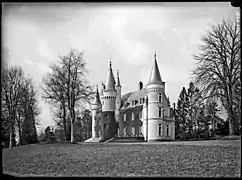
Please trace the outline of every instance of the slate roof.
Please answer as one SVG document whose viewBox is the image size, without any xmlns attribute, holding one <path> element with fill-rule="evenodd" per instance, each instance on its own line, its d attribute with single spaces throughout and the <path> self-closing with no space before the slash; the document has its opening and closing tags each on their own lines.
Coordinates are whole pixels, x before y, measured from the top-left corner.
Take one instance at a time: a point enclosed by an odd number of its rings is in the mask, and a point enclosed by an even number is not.
<svg viewBox="0 0 242 180">
<path fill-rule="evenodd" d="M 105 85 L 105 90 L 115 90 L 115 81 L 114 76 L 112 70 L 111 62 L 110 61 L 110 66 L 108 74 Z"/>
<path fill-rule="evenodd" d="M 98 88 L 97 88 L 94 99 L 93 104 L 100 104 L 101 106 L 100 96 L 99 95 Z"/>
<path fill-rule="evenodd" d="M 143 98 L 145 97 L 146 89 L 147 88 L 143 88 L 140 90 L 136 91 L 127 93 L 121 96 L 121 109 L 130 108 L 128 107 L 133 107 L 132 102 L 135 101 L 136 105 L 139 104 L 137 105 L 142 105 L 143 103 Z M 142 99 L 142 104 L 140 104 L 140 99 Z M 127 106 L 127 102 L 129 103 Z"/>
<path fill-rule="evenodd" d="M 119 71 L 117 71 L 117 82 L 116 87 L 121 87 L 119 76 Z"/>
<path fill-rule="evenodd" d="M 156 59 L 156 55 L 155 58 L 154 62 L 150 76 L 148 83 L 148 85 L 151 84 L 162 84 L 163 82 L 161 78 L 159 70 Z"/>
</svg>

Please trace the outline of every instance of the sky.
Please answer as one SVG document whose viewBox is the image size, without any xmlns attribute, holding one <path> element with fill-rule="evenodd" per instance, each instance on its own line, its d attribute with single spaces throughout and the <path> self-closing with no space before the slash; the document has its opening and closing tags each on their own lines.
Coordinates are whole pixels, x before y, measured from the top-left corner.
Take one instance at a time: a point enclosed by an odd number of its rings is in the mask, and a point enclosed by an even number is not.
<svg viewBox="0 0 242 180">
<path fill-rule="evenodd" d="M 38 129 L 42 129 L 49 125 L 54 125 L 52 118 L 52 107 L 44 102 L 40 96 L 41 92 L 40 87 L 43 78 L 50 70 L 48 65 L 59 62 L 59 56 L 63 56 L 67 54 L 71 48 L 76 49 L 83 52 L 89 72 L 88 78 L 90 85 L 97 85 L 101 88 L 101 81 L 105 82 L 109 66 L 109 62 L 111 59 L 114 75 L 119 70 L 121 84 L 122 86 L 122 94 L 133 91 L 138 90 L 138 82 L 141 81 L 146 85 L 150 74 L 155 52 L 162 80 L 166 82 L 166 94 L 170 99 L 171 103 L 176 103 L 183 86 L 187 87 L 191 79 L 191 70 L 196 66 L 191 54 L 199 53 L 198 48 L 202 43 L 201 38 L 209 29 L 211 24 L 215 24 L 219 22 L 224 18 L 235 18 L 236 8 L 232 7 L 229 2 L 188 2 L 181 3 L 67 3 L 23 3 L 9 4 L 5 3 L 3 7 L 2 26 L 2 49 L 3 59 L 8 67 L 15 65 L 21 66 L 24 70 L 26 76 L 31 76 L 35 82 L 38 91 L 41 110 L 40 121 L 41 125 Z"/>
</svg>

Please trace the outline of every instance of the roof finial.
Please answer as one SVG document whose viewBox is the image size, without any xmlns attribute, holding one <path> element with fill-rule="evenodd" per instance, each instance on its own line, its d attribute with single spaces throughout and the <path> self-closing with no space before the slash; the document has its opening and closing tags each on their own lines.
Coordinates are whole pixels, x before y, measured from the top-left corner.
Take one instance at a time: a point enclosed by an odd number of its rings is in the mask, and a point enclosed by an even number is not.
<svg viewBox="0 0 242 180">
<path fill-rule="evenodd" d="M 156 60 L 156 51 L 154 55 L 154 60 Z"/>
<path fill-rule="evenodd" d="M 110 70 L 112 67 L 111 61 L 110 60 Z"/>
<path fill-rule="evenodd" d="M 119 77 L 119 70 L 117 70 L 117 77 Z"/>
</svg>

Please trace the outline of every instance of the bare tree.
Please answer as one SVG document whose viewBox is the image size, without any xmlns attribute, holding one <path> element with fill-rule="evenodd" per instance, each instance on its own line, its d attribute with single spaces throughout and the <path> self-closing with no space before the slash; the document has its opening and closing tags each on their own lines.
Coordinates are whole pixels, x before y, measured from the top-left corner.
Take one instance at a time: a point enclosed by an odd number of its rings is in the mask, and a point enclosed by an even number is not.
<svg viewBox="0 0 242 180">
<path fill-rule="evenodd" d="M 220 99 L 223 105 L 227 111 L 229 119 L 229 129 L 230 135 L 233 135 L 235 131 L 235 127 L 234 125 L 235 121 L 233 118 L 234 112 L 233 107 L 241 103 L 241 96 L 237 95 L 241 92 L 241 85 L 240 74 L 241 70 L 240 61 L 241 63 L 240 54 L 240 33 L 237 24 L 231 20 L 225 20 L 225 18 L 222 22 L 216 25 L 212 25 L 210 31 L 208 31 L 206 35 L 201 38 L 204 43 L 201 47 L 201 51 L 198 55 L 194 55 L 194 59 L 197 61 L 197 66 L 192 72 L 194 76 L 195 82 L 205 97 L 209 99 Z"/>
<path fill-rule="evenodd" d="M 47 103 L 51 103 L 53 105 L 59 104 L 60 106 L 60 113 L 59 111 L 57 115 L 55 112 L 55 116 L 59 117 L 63 121 L 64 135 L 65 140 L 68 140 L 67 135 L 66 118 L 67 114 L 66 110 L 67 106 L 67 99 L 65 91 L 65 79 L 61 76 L 63 76 L 60 65 L 55 65 L 55 64 L 50 66 L 52 72 L 45 77 L 43 78 L 42 97 Z"/>
<path fill-rule="evenodd" d="M 89 103 L 91 99 L 93 94 L 94 94 L 92 88 L 88 84 L 86 77 L 88 73 L 85 60 L 83 58 L 83 53 L 74 50 L 70 50 L 70 52 L 65 56 L 60 57 L 60 64 L 52 66 L 52 75 L 48 81 L 44 82 L 45 87 L 43 89 L 44 94 L 43 98 L 52 102 L 59 102 L 66 106 L 66 105 L 71 118 L 71 140 L 72 144 L 75 141 L 74 136 L 74 127 L 76 116 L 76 112 L 75 108 L 82 107 L 87 103 Z M 48 82 L 48 86 L 46 86 L 47 82 Z"/>
<path fill-rule="evenodd" d="M 8 123 L 8 127 L 10 135 L 10 139 L 9 148 L 12 148 L 15 141 L 14 137 L 15 135 L 16 111 L 17 112 L 18 105 L 20 101 L 22 90 L 22 86 L 24 78 L 23 73 L 24 75 L 22 68 L 15 66 L 13 66 L 8 69 L 4 70 L 3 69 L 2 78 L 2 89 L 1 93 L 2 105 L 2 110 L 6 116 L 5 120 L 6 119 Z"/>
</svg>

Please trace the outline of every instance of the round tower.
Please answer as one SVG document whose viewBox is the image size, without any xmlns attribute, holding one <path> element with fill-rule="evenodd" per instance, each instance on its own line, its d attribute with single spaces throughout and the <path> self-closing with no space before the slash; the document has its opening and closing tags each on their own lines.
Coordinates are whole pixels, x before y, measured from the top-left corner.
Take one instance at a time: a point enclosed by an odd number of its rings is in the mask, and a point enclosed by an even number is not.
<svg viewBox="0 0 242 180">
<path fill-rule="evenodd" d="M 97 124 L 97 119 L 96 121 L 95 117 L 102 107 L 99 94 L 98 89 L 98 84 L 97 86 L 96 93 L 94 99 L 94 100 L 92 104 L 92 138 L 98 137 L 97 136 L 95 129 L 95 128 Z"/>
<path fill-rule="evenodd" d="M 145 101 L 143 105 L 143 128 L 144 140 L 147 141 L 148 141 L 148 98 L 146 94 L 145 97 Z"/>
<path fill-rule="evenodd" d="M 163 138 L 162 135 L 164 112 L 163 96 L 165 87 L 164 88 L 164 83 L 161 78 L 159 70 L 156 59 L 156 53 L 154 56 L 154 62 L 150 76 L 147 86 L 147 90 L 146 92 L 148 100 L 148 125 L 148 137 L 148 141 L 153 140 L 159 140 Z"/>
<path fill-rule="evenodd" d="M 117 92 L 115 88 L 115 82 L 116 84 L 112 70 L 111 60 L 108 74 L 106 81 L 105 88 L 103 91 L 102 102 L 103 100 L 102 110 L 101 129 L 101 140 L 104 141 L 111 138 L 115 136 L 117 130 L 115 116 L 115 112 L 116 100 Z"/>
</svg>

